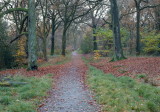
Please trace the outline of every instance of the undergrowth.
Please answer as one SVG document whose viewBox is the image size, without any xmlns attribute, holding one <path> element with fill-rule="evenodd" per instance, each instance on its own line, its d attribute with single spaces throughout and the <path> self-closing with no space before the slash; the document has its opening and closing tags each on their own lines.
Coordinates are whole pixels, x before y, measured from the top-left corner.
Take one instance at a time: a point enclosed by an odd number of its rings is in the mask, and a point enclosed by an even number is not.
<svg viewBox="0 0 160 112">
<path fill-rule="evenodd" d="M 71 56 L 69 53 L 68 55 L 64 57 L 65 56 L 60 56 L 58 55 L 50 57 L 49 61 L 45 62 L 39 64 L 39 67 L 45 67 L 49 66 L 58 65 L 64 64 L 70 61 L 71 57 Z"/>
<path fill-rule="evenodd" d="M 41 99 L 47 95 L 47 91 L 51 88 L 52 84 L 52 75 L 50 74 L 47 75 L 40 78 L 36 77 L 26 77 L 21 75 L 17 75 L 13 77 L 13 80 L 19 82 L 26 82 L 26 84 L 24 85 L 19 85 L 7 87 L 0 87 L 0 112 L 36 112 L 36 109 L 40 103 Z"/>
<path fill-rule="evenodd" d="M 109 112 L 160 112 L 160 88 L 157 88 L 145 83 L 142 83 L 138 82 L 131 78 L 126 76 L 120 77 L 115 77 L 114 75 L 110 74 L 106 74 L 100 70 L 95 68 L 96 67 L 89 66 L 88 77 L 88 81 L 87 81 L 91 89 L 95 92 L 96 96 L 95 97 L 98 103 L 102 105 L 103 106 L 103 110 Z"/>
</svg>

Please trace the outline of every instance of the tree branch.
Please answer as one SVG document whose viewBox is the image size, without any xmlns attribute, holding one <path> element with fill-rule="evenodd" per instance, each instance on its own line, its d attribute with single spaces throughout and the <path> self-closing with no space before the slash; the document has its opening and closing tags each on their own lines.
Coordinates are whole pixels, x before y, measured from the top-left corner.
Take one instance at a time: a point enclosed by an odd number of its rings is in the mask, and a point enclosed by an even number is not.
<svg viewBox="0 0 160 112">
<path fill-rule="evenodd" d="M 15 41 L 23 36 L 23 35 L 27 35 L 28 33 L 29 32 L 24 32 L 22 33 L 17 36 L 12 40 L 10 41 L 10 45 L 11 44 Z"/>
<path fill-rule="evenodd" d="M 0 14 L 0 18 L 1 18 L 6 14 L 8 14 L 15 11 L 22 11 L 28 13 L 28 9 L 22 8 L 12 8 L 14 9 L 9 9 L 1 13 Z"/>
</svg>

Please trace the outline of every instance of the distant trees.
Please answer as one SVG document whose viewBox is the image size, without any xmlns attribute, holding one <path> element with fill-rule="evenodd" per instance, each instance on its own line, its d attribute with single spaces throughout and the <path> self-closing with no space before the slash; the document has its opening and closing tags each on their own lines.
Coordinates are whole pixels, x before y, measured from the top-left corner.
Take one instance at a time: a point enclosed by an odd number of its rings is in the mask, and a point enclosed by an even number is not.
<svg viewBox="0 0 160 112">
<path fill-rule="evenodd" d="M 60 0 L 59 3 L 60 5 L 58 7 L 58 12 L 61 19 L 63 23 L 63 27 L 62 42 L 62 50 L 61 54 L 65 56 L 66 50 L 66 39 L 67 37 L 66 38 L 67 31 L 70 26 L 74 20 L 78 19 L 80 16 L 84 15 L 82 11 L 84 11 L 81 8 L 82 6 L 85 2 L 82 0 L 70 0 L 64 1 L 66 0 Z"/>
<path fill-rule="evenodd" d="M 55 35 L 56 31 L 59 27 L 62 21 L 61 21 L 59 16 L 58 13 L 58 6 L 59 4 L 57 0 L 50 0 L 50 4 L 51 4 L 49 11 L 50 12 L 51 24 L 51 28 L 52 26 L 51 31 L 52 31 L 51 36 L 52 34 L 51 39 L 51 50 L 50 54 L 53 55 L 55 54 Z"/>
<path fill-rule="evenodd" d="M 95 8 L 96 5 L 100 2 L 102 1 L 95 0 L 91 1 L 79 0 L 70 0 L 64 1 L 66 0 L 60 0 L 59 2 L 60 4 L 58 8 L 58 12 L 61 19 L 63 23 L 63 29 L 62 44 L 62 55 L 65 55 L 66 45 L 66 37 L 67 31 L 70 26 L 73 22 L 86 15 L 89 13 L 90 13 L 91 10 Z M 92 2 L 94 4 L 92 8 L 87 8 L 87 6 Z"/>
<path fill-rule="evenodd" d="M 108 6 L 107 8 L 103 3 L 107 2 L 106 1 L 102 1 L 104 2 L 100 2 L 99 5 L 98 3 L 96 7 L 92 9 L 89 15 L 91 22 L 92 23 L 86 23 L 88 26 L 92 28 L 92 34 L 93 38 L 92 36 L 93 40 L 93 50 L 98 50 L 97 39 L 96 34 L 98 33 L 96 33 L 99 28 L 103 26 L 102 21 L 102 19 L 104 15 L 107 11 L 108 9 L 107 10 Z M 95 6 L 91 5 L 90 8 L 94 7 Z"/>
<path fill-rule="evenodd" d="M 39 13 L 38 17 L 43 19 L 38 19 L 37 22 L 37 27 L 38 31 L 37 33 L 38 37 L 42 40 L 42 45 L 43 57 L 46 62 L 48 60 L 47 53 L 47 38 L 50 32 L 51 26 L 50 18 L 48 17 L 49 15 L 49 9 L 50 5 L 49 0 L 37 0 L 37 2 L 39 5 L 37 6 L 37 10 L 38 10 L 40 11 L 36 13 Z"/>
<path fill-rule="evenodd" d="M 139 55 L 140 55 L 141 50 L 140 41 L 140 22 L 141 16 L 140 18 L 141 14 L 141 11 L 148 8 L 154 8 L 158 6 L 156 3 L 156 5 L 152 5 L 149 0 L 134 0 L 135 4 L 136 12 L 136 54 Z"/>
</svg>

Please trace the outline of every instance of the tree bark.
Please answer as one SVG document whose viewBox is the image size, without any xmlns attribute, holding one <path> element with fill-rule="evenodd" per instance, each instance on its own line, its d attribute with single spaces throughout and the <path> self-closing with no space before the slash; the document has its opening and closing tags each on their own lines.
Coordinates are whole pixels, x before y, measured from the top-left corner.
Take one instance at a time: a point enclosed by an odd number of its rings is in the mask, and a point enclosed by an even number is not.
<svg viewBox="0 0 160 112">
<path fill-rule="evenodd" d="M 138 3 L 136 6 L 137 14 L 136 12 L 137 16 L 136 14 L 137 18 L 136 16 L 137 21 L 136 26 L 136 55 L 140 55 L 140 7 Z"/>
<path fill-rule="evenodd" d="M 44 60 L 47 61 L 48 60 L 47 53 L 47 43 L 46 42 L 47 40 L 45 36 L 42 41 L 43 41 L 43 52 Z"/>
<path fill-rule="evenodd" d="M 92 24 L 93 36 L 93 50 L 97 50 L 98 49 L 97 42 L 96 32 L 97 26 L 95 18 L 96 19 L 94 16 L 94 11 L 91 11 Z"/>
<path fill-rule="evenodd" d="M 114 61 L 125 59 L 124 54 L 123 56 L 123 51 L 121 43 L 120 31 L 119 16 L 119 12 L 117 4 L 117 0 L 110 0 L 111 4 L 112 17 L 112 21 L 113 27 L 112 27 L 114 38 L 115 55 L 113 59 L 111 60 Z"/>
<path fill-rule="evenodd" d="M 54 55 L 55 49 L 55 18 L 52 18 L 52 31 L 51 44 L 51 55 Z"/>
<path fill-rule="evenodd" d="M 28 33 L 29 31 L 28 36 L 28 56 L 29 54 L 28 61 L 28 70 L 34 70 L 38 69 L 37 62 L 37 46 L 36 31 L 36 21 L 35 6 L 35 0 L 28 0 L 28 4 L 29 8 L 28 13 L 29 18 L 27 19 L 29 20 L 28 23 Z"/>
<path fill-rule="evenodd" d="M 93 49 L 93 50 L 97 50 L 98 48 L 97 43 L 96 30 L 96 25 L 93 25 L 93 29 L 92 27 L 93 31 L 93 46 L 94 44 Z"/>
<path fill-rule="evenodd" d="M 66 41 L 67 31 L 67 27 L 64 23 L 64 26 L 62 38 L 62 55 L 65 56 L 66 54 Z"/>
<path fill-rule="evenodd" d="M 156 24 L 155 22 L 156 30 L 159 31 L 160 31 L 160 6 L 156 8 L 155 9 L 155 14 Z"/>
</svg>

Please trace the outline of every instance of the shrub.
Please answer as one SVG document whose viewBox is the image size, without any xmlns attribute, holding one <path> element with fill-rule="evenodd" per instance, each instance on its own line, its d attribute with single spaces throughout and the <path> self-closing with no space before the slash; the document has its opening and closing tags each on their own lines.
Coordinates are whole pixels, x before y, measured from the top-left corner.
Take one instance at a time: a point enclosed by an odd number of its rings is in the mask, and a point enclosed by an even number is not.
<svg viewBox="0 0 160 112">
<path fill-rule="evenodd" d="M 142 42 L 143 44 L 143 52 L 147 54 L 158 55 L 160 55 L 160 33 L 155 33 L 157 32 L 153 31 L 148 33 L 142 34 L 143 36 Z"/>
<path fill-rule="evenodd" d="M 24 66 L 22 65 L 27 64 L 27 60 L 26 47 L 26 41 L 27 41 L 25 36 L 24 36 L 18 40 L 17 46 L 17 50 L 15 55 L 16 59 L 16 63 L 20 66 Z"/>
<path fill-rule="evenodd" d="M 85 54 L 89 53 L 93 51 L 93 43 L 91 38 L 90 37 L 86 37 L 82 40 L 81 45 L 81 49 L 82 53 L 86 53 Z"/>
</svg>

